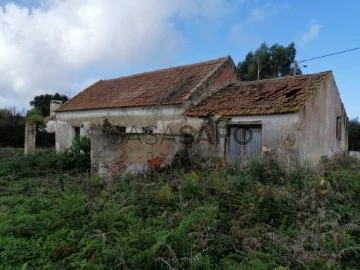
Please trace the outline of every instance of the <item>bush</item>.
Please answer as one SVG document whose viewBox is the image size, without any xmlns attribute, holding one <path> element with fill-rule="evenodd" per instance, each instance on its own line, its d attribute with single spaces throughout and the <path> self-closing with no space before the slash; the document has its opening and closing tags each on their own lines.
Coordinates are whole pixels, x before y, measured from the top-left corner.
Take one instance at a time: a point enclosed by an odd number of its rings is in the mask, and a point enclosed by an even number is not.
<svg viewBox="0 0 360 270">
<path fill-rule="evenodd" d="M 90 139 L 87 137 L 82 137 L 73 141 L 73 145 L 61 153 L 57 153 L 52 149 L 36 149 L 35 153 L 24 155 L 22 152 L 18 151 L 13 152 L 9 150 L 7 151 L 2 151 L 3 155 L 8 156 L 8 158 L 4 158 L 0 164 L 0 176 L 27 177 L 45 176 L 51 174 L 55 174 L 59 172 L 67 172 L 74 171 L 81 172 L 89 170 L 91 161 L 90 152 Z"/>
<path fill-rule="evenodd" d="M 0 167 L 5 173 L 0 176 L 0 269 L 18 269 L 27 267 L 33 269 L 231 269 L 357 269 L 360 249 L 360 226 L 359 215 L 360 169 L 347 159 L 342 162 L 336 162 L 337 157 L 328 160 L 328 164 L 332 164 L 325 174 L 313 168 L 298 165 L 286 170 L 273 160 L 260 160 L 243 167 L 219 167 L 215 169 L 193 170 L 184 174 L 183 169 L 154 172 L 148 175 L 124 175 L 116 178 L 116 184 L 107 189 L 102 187 L 99 178 L 73 172 L 44 169 L 48 166 L 60 166 L 64 156 L 45 151 L 32 156 L 24 157 L 15 153 L 10 157 L 1 158 Z M 87 143 L 79 141 L 66 153 L 73 159 L 89 150 Z M 40 165 L 43 175 L 36 169 Z M 344 165 L 334 167 L 336 163 Z"/>
<path fill-rule="evenodd" d="M 61 166 L 63 170 L 71 170 L 75 169 L 82 170 L 89 170 L 91 165 L 91 142 L 90 138 L 86 136 L 82 136 L 73 140 L 72 146 L 66 149 L 61 155 Z"/>
</svg>

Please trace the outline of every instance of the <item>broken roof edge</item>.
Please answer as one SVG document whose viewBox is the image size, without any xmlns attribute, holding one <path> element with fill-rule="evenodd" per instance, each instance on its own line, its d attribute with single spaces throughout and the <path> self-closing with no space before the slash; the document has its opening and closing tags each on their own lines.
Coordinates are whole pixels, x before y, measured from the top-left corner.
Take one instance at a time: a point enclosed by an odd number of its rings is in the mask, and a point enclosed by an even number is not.
<svg viewBox="0 0 360 270">
<path fill-rule="evenodd" d="M 218 69 L 225 63 L 230 59 L 231 60 L 233 65 L 235 66 L 230 55 L 227 56 L 213 59 L 205 61 L 197 62 L 189 64 L 180 65 L 176 66 L 172 66 L 167 68 L 158 69 L 150 71 L 123 76 L 117 77 L 118 78 L 105 79 L 101 79 L 90 85 L 70 99 L 64 103 L 57 109 L 56 108 L 55 112 L 69 111 L 88 110 L 93 110 L 93 108 L 77 109 L 62 109 L 64 108 L 66 104 L 70 103 L 73 99 L 78 98 L 84 94 L 91 88 L 92 88 L 97 84 L 99 84 L 106 81 L 110 82 L 113 81 L 120 79 L 126 79 L 133 78 L 138 76 L 149 75 L 154 74 L 160 72 L 165 72 L 181 68 L 190 68 L 194 66 L 201 65 L 222 60 L 213 70 L 208 73 L 212 73 L 211 74 L 215 73 L 217 69 Z M 146 106 L 154 106 L 152 105 L 138 105 L 133 107 Z M 124 107 L 110 107 L 113 108 L 124 108 L 127 106 L 122 106 Z M 195 89 L 194 91 L 196 91 L 196 85 L 193 89 Z M 202 83 L 202 79 L 199 84 Z M 132 107 L 134 106 L 130 106 L 128 107 Z"/>
</svg>

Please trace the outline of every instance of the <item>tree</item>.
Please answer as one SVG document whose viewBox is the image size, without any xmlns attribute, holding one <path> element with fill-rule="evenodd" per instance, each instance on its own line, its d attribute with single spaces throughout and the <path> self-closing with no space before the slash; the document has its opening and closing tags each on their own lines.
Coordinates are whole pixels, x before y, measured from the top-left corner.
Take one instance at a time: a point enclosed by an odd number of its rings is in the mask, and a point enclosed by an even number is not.
<svg viewBox="0 0 360 270">
<path fill-rule="evenodd" d="M 55 95 L 49 94 L 48 94 L 36 96 L 34 98 L 31 102 L 30 100 L 30 105 L 34 107 L 33 108 L 37 109 L 43 117 L 48 116 L 50 112 L 50 101 L 53 100 L 59 100 L 63 102 L 66 102 L 68 99 L 69 98 L 65 95 L 61 95 L 57 93 L 53 94 Z"/>
<path fill-rule="evenodd" d="M 25 118 L 25 122 L 28 123 L 35 124 L 37 129 L 38 130 L 43 131 L 41 130 L 45 130 L 46 126 L 45 122 L 44 121 L 43 117 L 38 109 L 34 108 L 27 112 L 27 114 Z"/>
<path fill-rule="evenodd" d="M 274 44 L 269 48 L 266 43 L 262 43 L 258 49 L 254 52 L 250 51 L 246 56 L 244 61 L 238 63 L 237 68 L 237 76 L 239 80 L 246 81 L 251 81 L 259 79 L 266 79 L 292 75 L 294 70 L 293 64 L 295 59 L 296 53 L 295 44 L 291 43 L 286 47 L 278 44 Z M 301 71 L 298 67 L 297 74 L 301 74 Z"/>
<path fill-rule="evenodd" d="M 351 151 L 360 151 L 360 123 L 358 119 L 359 118 L 355 118 L 349 121 L 348 132 L 348 149 Z"/>
<path fill-rule="evenodd" d="M 0 128 L 2 128 L 6 126 L 16 126 L 22 124 L 23 120 L 24 117 L 18 112 L 16 112 L 16 108 L 14 107 L 12 108 L 4 108 L 0 109 Z"/>
</svg>

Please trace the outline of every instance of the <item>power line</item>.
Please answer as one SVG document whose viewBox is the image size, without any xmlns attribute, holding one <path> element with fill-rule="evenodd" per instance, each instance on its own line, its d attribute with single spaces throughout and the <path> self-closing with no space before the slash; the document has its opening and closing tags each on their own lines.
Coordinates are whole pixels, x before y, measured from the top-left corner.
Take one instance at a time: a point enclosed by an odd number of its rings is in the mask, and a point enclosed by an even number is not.
<svg viewBox="0 0 360 270">
<path fill-rule="evenodd" d="M 62 93 L 67 95 L 69 99 L 74 92 L 75 94 L 75 92 L 68 90 L 70 91 L 64 92 L 66 91 L 58 91 L 56 92 L 61 94 Z"/>
<path fill-rule="evenodd" d="M 312 58 L 299 61 L 297 62 L 299 63 L 306 62 L 304 61 L 309 61 L 321 58 L 325 58 L 326 57 L 335 55 L 344 53 L 356 50 L 359 50 L 360 48 L 360 47 L 358 47 L 351 49 L 342 51 L 329 54 L 317 57 Z"/>
</svg>

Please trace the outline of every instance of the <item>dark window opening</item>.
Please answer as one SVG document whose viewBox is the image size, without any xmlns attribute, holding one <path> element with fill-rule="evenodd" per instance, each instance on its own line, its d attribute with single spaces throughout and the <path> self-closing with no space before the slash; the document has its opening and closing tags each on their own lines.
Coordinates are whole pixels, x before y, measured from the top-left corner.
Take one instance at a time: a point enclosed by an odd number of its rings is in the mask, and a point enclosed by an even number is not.
<svg viewBox="0 0 360 270">
<path fill-rule="evenodd" d="M 74 127 L 75 134 L 75 138 L 79 138 L 80 136 L 80 127 Z"/>
<path fill-rule="evenodd" d="M 337 116 L 336 121 L 336 138 L 339 140 L 341 140 L 341 116 Z"/>
</svg>

